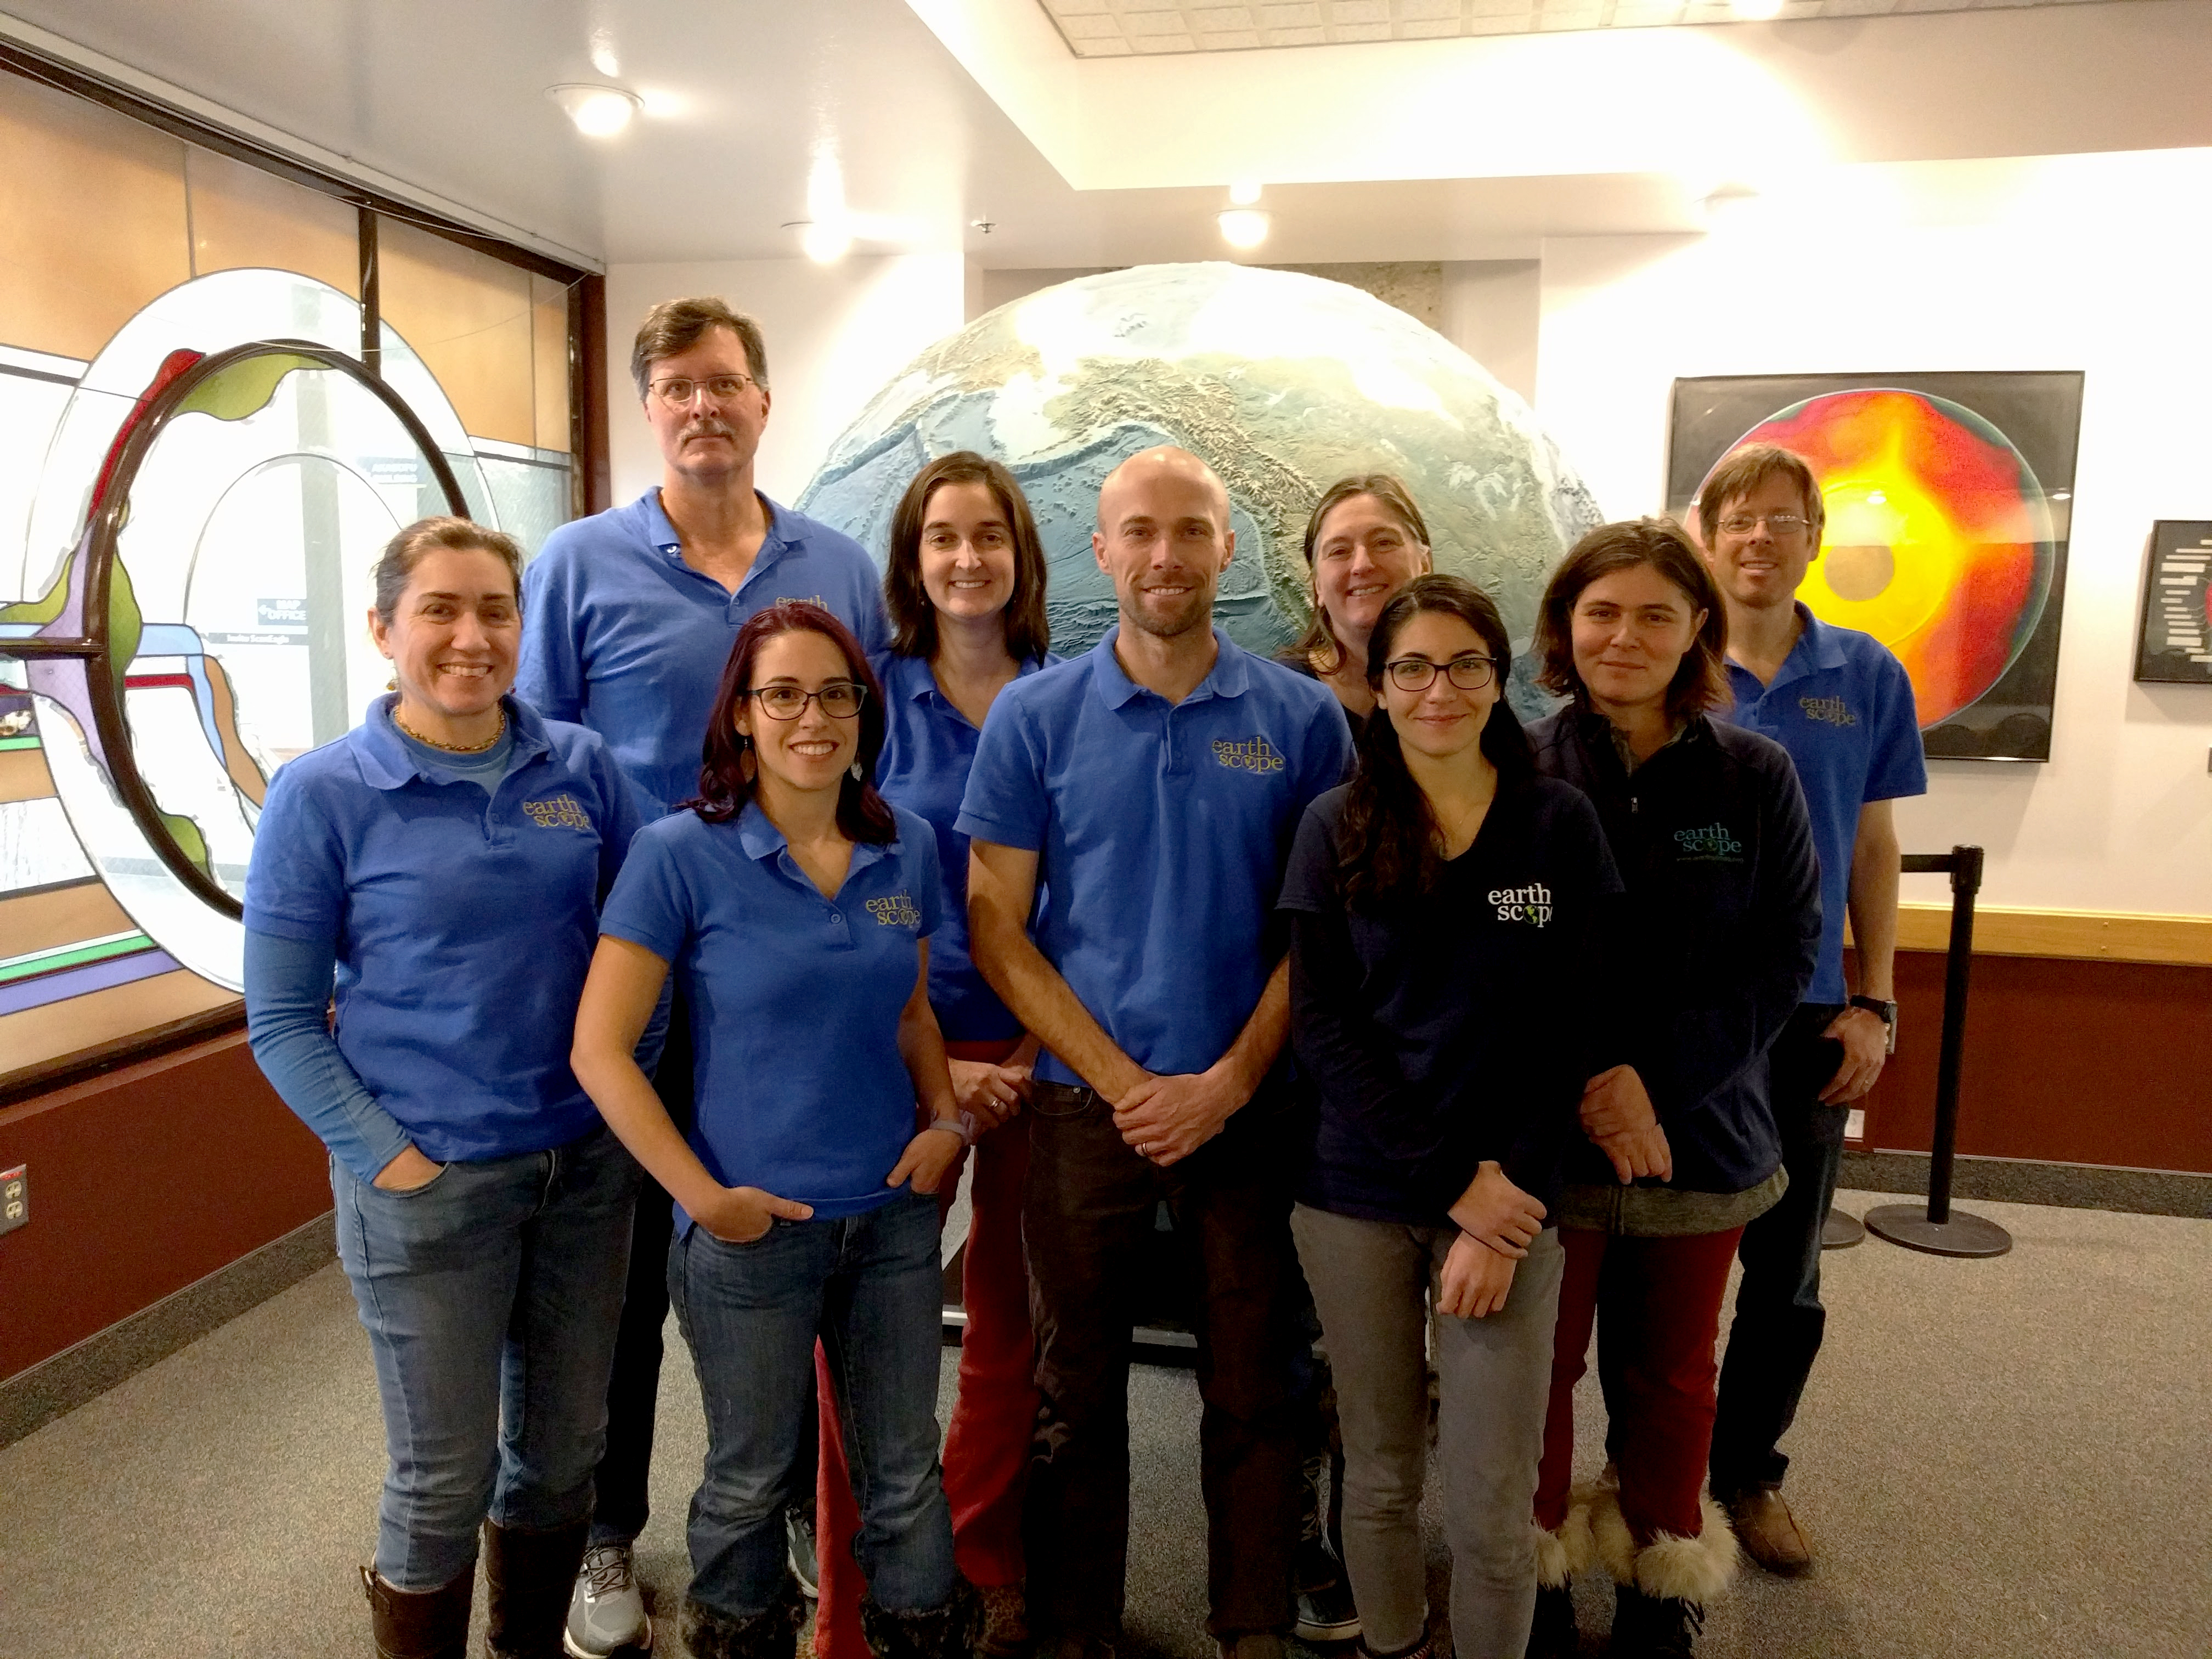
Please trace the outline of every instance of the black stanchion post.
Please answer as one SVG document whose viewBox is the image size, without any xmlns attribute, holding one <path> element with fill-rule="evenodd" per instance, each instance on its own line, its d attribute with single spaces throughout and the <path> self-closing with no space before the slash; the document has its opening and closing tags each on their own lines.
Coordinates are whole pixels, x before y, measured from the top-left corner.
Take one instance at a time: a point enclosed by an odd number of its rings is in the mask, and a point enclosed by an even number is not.
<svg viewBox="0 0 2212 1659">
<path fill-rule="evenodd" d="M 1970 983 L 1976 901 L 1983 874 L 1984 854 L 1981 847 L 1959 845 L 1948 855 L 1909 855 L 1901 861 L 1905 873 L 1949 872 L 1954 898 L 1948 946 L 1929 1194 L 1926 1206 L 1890 1205 L 1869 1211 L 1863 1220 L 1868 1231 L 1893 1243 L 1927 1253 L 1960 1257 L 1990 1257 L 2008 1252 L 2013 1242 L 2005 1229 L 1982 1218 L 1951 1210 L 1951 1200 L 1966 1016 Z"/>
</svg>

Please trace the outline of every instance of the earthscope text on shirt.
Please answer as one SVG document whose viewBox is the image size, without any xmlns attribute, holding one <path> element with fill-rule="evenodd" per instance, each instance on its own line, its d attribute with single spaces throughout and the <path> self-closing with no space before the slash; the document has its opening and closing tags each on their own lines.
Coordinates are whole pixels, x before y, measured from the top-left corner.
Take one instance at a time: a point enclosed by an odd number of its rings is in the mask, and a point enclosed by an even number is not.
<svg viewBox="0 0 2212 1659">
<path fill-rule="evenodd" d="M 1274 964 L 1263 947 L 1289 844 L 1307 805 L 1345 777 L 1351 744 L 1340 705 L 1328 688 L 1247 652 L 1215 629 L 1218 659 L 1201 684 L 1176 705 L 1129 680 L 1114 654 L 1117 628 L 1085 654 L 1014 683 L 999 695 L 981 734 L 957 827 L 966 836 L 1039 854 L 1038 880 L 1051 899 L 1034 933 L 1038 947 L 1116 1045 L 1137 1064 L 1159 1075 L 1202 1072 L 1229 1049 L 1253 1011 Z M 1084 1084 L 1056 1055 L 1041 1055 L 1036 1074 L 1061 1084 Z"/>
<path fill-rule="evenodd" d="M 1842 966 L 1850 874 L 1861 808 L 1865 803 L 1926 793 L 1927 776 L 1912 687 L 1899 659 L 1869 635 L 1823 623 L 1799 601 L 1800 637 L 1769 686 L 1733 660 L 1727 666 L 1735 706 L 1724 718 L 1778 742 L 1790 755 L 1805 794 L 1821 871 L 1823 927 L 1808 1001 L 1841 1005 L 1848 994 Z"/>
<path fill-rule="evenodd" d="M 951 1042 L 1000 1042 L 1018 1037 L 1023 1028 L 981 976 L 970 957 L 966 916 L 969 840 L 955 825 L 981 732 L 942 692 L 927 659 L 890 653 L 875 661 L 886 700 L 886 738 L 876 768 L 877 787 L 885 799 L 924 817 L 935 831 L 944 886 L 945 912 L 941 927 L 931 939 L 929 970 L 930 999 L 945 1039 Z M 1018 674 L 1024 678 L 1063 659 L 1049 653 L 1021 665 Z"/>
<path fill-rule="evenodd" d="M 568 1068 L 575 1012 L 598 935 L 598 908 L 640 825 L 638 804 L 598 735 L 507 700 L 515 764 L 489 794 L 475 782 L 436 782 L 423 775 L 391 722 L 392 693 L 373 702 L 362 726 L 278 769 L 259 820 L 244 909 L 248 929 L 284 939 L 337 940 L 336 1042 L 347 1062 L 427 1158 L 441 1162 L 485 1159 L 562 1146 L 597 1127 L 597 1112 Z"/>
<path fill-rule="evenodd" d="M 1299 915 L 1291 983 L 1293 1043 L 1320 1101 L 1310 1164 L 1297 1190 L 1300 1202 L 1339 1214 L 1409 1225 L 1437 1227 L 1484 1160 L 1497 1159 L 1512 1182 L 1554 1207 L 1584 1082 L 1614 1058 L 1597 956 L 1622 887 L 1594 805 L 1577 788 L 1549 778 L 1504 776 L 1470 847 L 1441 866 L 1434 890 L 1349 906 L 1340 893 L 1341 823 L 1347 788 L 1325 793 L 1304 816 L 1278 906 Z"/>
<path fill-rule="evenodd" d="M 834 898 L 825 897 L 791 855 L 787 840 L 754 802 L 732 823 L 708 823 L 692 811 L 675 812 L 641 830 L 603 914 L 601 932 L 640 945 L 670 963 L 690 1011 L 696 1119 L 688 1140 L 709 1173 L 726 1186 L 751 1186 L 812 1206 L 817 1219 L 861 1213 L 899 1194 L 884 1182 L 916 1130 L 916 1095 L 898 1048 L 898 1018 L 915 988 L 922 939 L 938 929 L 943 915 L 936 840 L 924 819 L 894 806 L 898 837 L 889 844 L 855 843 L 848 874 Z"/>
<path fill-rule="evenodd" d="M 708 713 L 737 632 L 757 611 L 787 599 L 817 602 L 848 624 L 871 657 L 887 647 L 889 634 L 878 570 L 865 551 L 848 536 L 762 496 L 769 520 L 766 538 L 735 594 L 688 564 L 656 486 L 633 502 L 558 527 L 526 570 L 523 583 L 523 637 L 515 693 L 551 719 L 575 721 L 602 733 L 639 793 L 661 811 L 697 793 L 702 740 Z"/>
</svg>

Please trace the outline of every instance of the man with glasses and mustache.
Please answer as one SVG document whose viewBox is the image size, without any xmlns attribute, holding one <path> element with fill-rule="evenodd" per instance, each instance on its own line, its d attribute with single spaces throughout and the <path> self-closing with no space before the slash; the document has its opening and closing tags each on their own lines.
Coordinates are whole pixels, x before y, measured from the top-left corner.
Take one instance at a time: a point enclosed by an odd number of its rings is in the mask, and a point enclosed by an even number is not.
<svg viewBox="0 0 2212 1659">
<path fill-rule="evenodd" d="M 755 456 L 772 404 L 760 325 L 714 296 L 666 301 L 650 310 L 635 336 L 630 369 L 663 461 L 662 481 L 635 501 L 556 528 L 523 575 L 523 633 L 516 693 L 547 717 L 585 725 L 603 735 L 624 775 L 658 813 L 697 793 L 705 722 L 734 638 L 753 614 L 782 600 L 810 599 L 839 617 L 872 656 L 886 648 L 890 634 L 877 568 L 853 539 L 769 499 L 755 485 Z M 590 1659 L 652 1640 L 632 1567 L 631 1545 L 644 1525 L 666 1296 L 665 1264 L 672 1224 L 669 1199 L 648 1178 L 637 1210 L 625 1306 L 610 1389 L 607 1449 L 597 1470 L 597 1506 L 566 1638 L 568 1654 Z M 690 1121 L 691 1062 L 686 1007 L 677 1000 L 656 1085 L 679 1127 Z M 811 1542 L 794 1518 L 793 1556 L 810 1566 Z"/>
<path fill-rule="evenodd" d="M 1711 1493 L 1727 1507 L 1746 1552 L 1766 1571 L 1793 1576 L 1811 1567 L 1811 1546 L 1779 1491 L 1789 1461 L 1777 1443 L 1790 1427 L 1825 1333 L 1819 1273 L 1824 1224 L 1837 1182 L 1849 1106 L 1872 1088 L 1895 1041 L 1893 973 L 1900 855 L 1891 801 L 1926 793 L 1925 765 L 1911 686 L 1899 660 L 1869 635 L 1820 623 L 1795 595 L 1820 550 L 1825 514 L 1821 489 L 1804 459 L 1773 445 L 1751 445 L 1727 457 L 1702 486 L 1695 507 L 1699 541 L 1726 609 L 1734 721 L 1779 742 L 1791 755 L 1805 793 L 1822 869 L 1823 932 L 1811 989 L 1770 1053 L 1772 1101 L 1790 1182 L 1783 1200 L 1747 1226 L 1738 1252 L 1743 1272 L 1720 1380 L 1710 1465 Z M 1856 957 L 1858 993 L 1850 995 L 1843 965 L 1846 914 Z"/>
<path fill-rule="evenodd" d="M 969 838 L 972 956 L 988 981 L 1044 1048 L 1036 1067 L 1023 1231 L 1030 1265 L 1041 1408 L 1031 1452 L 1025 1521 L 1029 1615 L 1047 1659 L 1109 1659 L 1121 1632 L 1128 1528 L 1127 1385 L 1131 1329 L 1148 1270 L 1146 1246 L 1164 1200 L 1189 1245 L 1196 1299 L 1202 1486 L 1208 1518 L 1209 1628 L 1227 1659 L 1279 1659 L 1293 1620 L 1291 1579 L 1301 1468 L 1290 1363 L 1295 1340 L 1287 1126 L 1277 1066 L 1287 1029 L 1287 967 L 1273 909 L 1292 835 L 1309 802 L 1341 781 L 1351 756 L 1346 719 L 1328 688 L 1243 649 L 1212 626 L 1215 591 L 1236 544 L 1223 483 L 1188 452 L 1158 447 L 1125 460 L 1102 488 L 1093 555 L 1115 588 L 1119 624 L 1085 655 L 1015 681 L 999 695 L 982 731 L 957 827 Z M 1050 898 L 1031 940 L 1031 908 L 1040 887 Z"/>
</svg>

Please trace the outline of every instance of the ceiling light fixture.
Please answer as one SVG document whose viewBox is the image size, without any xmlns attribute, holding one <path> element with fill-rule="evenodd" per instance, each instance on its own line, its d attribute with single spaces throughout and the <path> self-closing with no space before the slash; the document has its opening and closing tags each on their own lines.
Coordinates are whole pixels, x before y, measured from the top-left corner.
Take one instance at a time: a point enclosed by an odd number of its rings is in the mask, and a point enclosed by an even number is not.
<svg viewBox="0 0 2212 1659">
<path fill-rule="evenodd" d="M 1223 239 L 1233 247 L 1248 250 L 1258 246 L 1266 240 L 1270 230 L 1270 215 L 1250 207 L 1237 207 L 1224 210 L 1217 216 L 1217 223 Z"/>
<path fill-rule="evenodd" d="M 626 88 L 601 83 L 562 83 L 546 88 L 547 95 L 565 112 L 580 133 L 590 137 L 610 137 L 624 131 L 644 105 L 641 98 Z"/>
</svg>

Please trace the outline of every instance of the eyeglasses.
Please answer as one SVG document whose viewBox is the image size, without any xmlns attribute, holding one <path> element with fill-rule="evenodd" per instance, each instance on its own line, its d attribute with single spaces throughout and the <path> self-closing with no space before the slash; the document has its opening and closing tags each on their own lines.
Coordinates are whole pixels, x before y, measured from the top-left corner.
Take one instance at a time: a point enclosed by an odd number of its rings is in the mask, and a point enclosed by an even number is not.
<svg viewBox="0 0 2212 1659">
<path fill-rule="evenodd" d="M 866 687 L 853 682 L 834 682 L 810 693 L 793 685 L 777 684 L 752 690 L 747 694 L 755 699 L 765 714 L 777 720 L 788 721 L 801 717 L 809 701 L 818 700 L 824 714 L 836 719 L 849 720 L 858 715 L 865 701 Z"/>
<path fill-rule="evenodd" d="M 675 376 L 653 383 L 651 389 L 670 409 L 680 410 L 689 409 L 703 389 L 712 402 L 725 403 L 737 397 L 745 386 L 758 384 L 748 374 L 723 374 L 700 380 Z"/>
<path fill-rule="evenodd" d="M 1724 533 L 1738 536 L 1749 535 L 1762 520 L 1777 540 L 1790 539 L 1807 532 L 1809 527 L 1809 520 L 1796 514 L 1750 514 L 1739 513 L 1725 516 L 1718 521 L 1718 529 Z"/>
<path fill-rule="evenodd" d="M 1461 690 L 1477 690 L 1493 683 L 1497 664 L 1491 657 L 1470 653 L 1441 665 L 1422 657 L 1411 656 L 1393 660 L 1385 665 L 1385 671 L 1395 688 L 1413 693 L 1428 690 L 1440 670 L 1446 673 L 1451 684 Z"/>
</svg>

